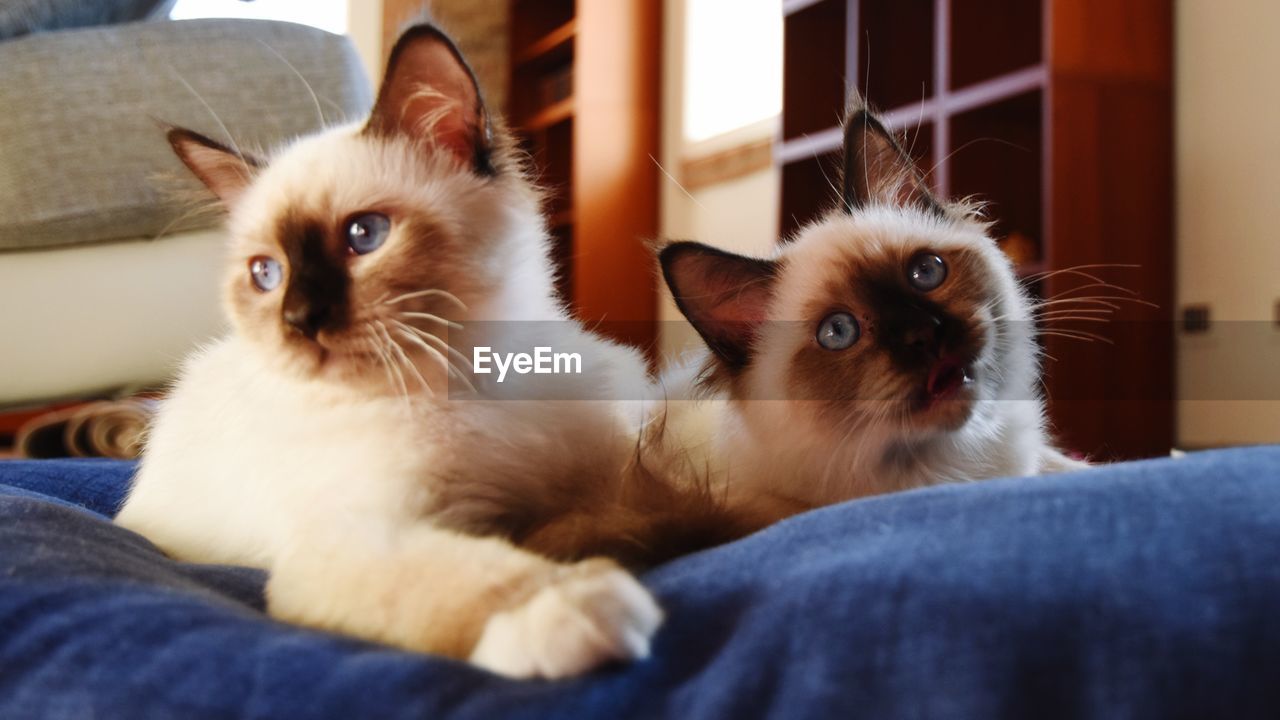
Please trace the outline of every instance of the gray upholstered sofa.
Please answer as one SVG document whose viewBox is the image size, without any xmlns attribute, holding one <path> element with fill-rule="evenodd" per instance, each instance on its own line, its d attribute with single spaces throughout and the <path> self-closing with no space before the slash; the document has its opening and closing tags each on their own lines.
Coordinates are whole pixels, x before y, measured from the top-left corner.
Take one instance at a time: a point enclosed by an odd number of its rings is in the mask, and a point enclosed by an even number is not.
<svg viewBox="0 0 1280 720">
<path fill-rule="evenodd" d="M 242 20 L 160 20 L 30 34 L 0 41 L 0 295 L 0 407 L 151 383 L 164 379 L 189 347 L 219 330 L 218 291 L 223 246 L 218 213 L 194 211 L 209 200 L 171 154 L 160 123 L 179 124 L 246 147 L 265 148 L 318 127 L 360 117 L 372 101 L 366 75 L 348 39 L 295 24 Z"/>
</svg>

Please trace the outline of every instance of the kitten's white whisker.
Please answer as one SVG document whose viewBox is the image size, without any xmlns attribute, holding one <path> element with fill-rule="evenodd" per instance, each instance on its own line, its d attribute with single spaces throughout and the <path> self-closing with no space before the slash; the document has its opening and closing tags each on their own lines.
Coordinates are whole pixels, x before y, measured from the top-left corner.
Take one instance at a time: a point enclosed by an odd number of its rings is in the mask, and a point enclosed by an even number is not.
<svg viewBox="0 0 1280 720">
<path fill-rule="evenodd" d="M 429 345 L 416 335 L 402 328 L 397 328 L 397 333 L 430 355 L 438 359 L 449 376 L 456 378 L 466 385 L 469 391 L 474 394 L 476 390 L 465 375 L 452 364 L 445 355 L 435 348 Z"/>
<path fill-rule="evenodd" d="M 368 347 L 370 351 L 376 358 L 379 364 L 384 370 L 386 377 L 388 389 L 395 391 L 396 387 L 395 379 L 392 374 L 386 357 L 379 345 L 376 335 L 369 329 L 369 337 L 362 338 L 363 346 Z"/>
<path fill-rule="evenodd" d="M 207 203 L 201 203 L 190 208 L 165 225 L 152 239 L 157 240 L 164 238 L 171 230 L 194 215 L 207 212 L 211 213 L 220 207 L 220 201 L 214 200 Z"/>
<path fill-rule="evenodd" d="M 419 337 L 413 333 L 406 330 L 402 327 L 396 327 L 395 331 L 407 340 L 433 357 L 438 359 L 443 367 L 449 375 L 453 375 L 457 372 L 453 365 L 449 362 L 448 358 L 435 348 L 429 345 Z"/>
<path fill-rule="evenodd" d="M 400 323 L 397 331 L 403 336 L 411 340 L 425 351 L 438 358 L 446 370 L 449 377 L 455 377 L 463 383 L 473 395 L 478 391 L 470 381 L 465 372 L 460 368 L 448 357 L 444 355 L 437 349 L 426 343 L 425 340 L 431 340 L 442 343 L 440 339 L 425 333 L 419 329 Z M 470 363 L 459 355 L 460 359 L 470 368 Z M 453 353 L 458 354 L 447 346 L 442 345 Z"/>
<path fill-rule="evenodd" d="M 1064 273 L 1095 269 L 1136 269 L 1142 267 L 1137 264 L 1122 264 L 1100 263 L 1095 263 L 1091 264 L 1082 264 L 1060 269 L 1043 271 L 1026 276 L 1024 280 L 1028 282 L 1034 282 L 1039 281 Z"/>
<path fill-rule="evenodd" d="M 242 176 L 247 180 L 253 178 L 253 171 L 246 160 L 243 152 L 225 124 L 209 103 L 175 70 L 171 68 L 169 69 L 174 75 L 209 113 L 222 131 L 228 142 L 233 149 L 243 169 Z"/>
<path fill-rule="evenodd" d="M 951 159 L 960 152 L 978 143 L 988 141 L 1002 144 L 1015 149 L 1024 151 L 1028 151 L 1028 148 L 1016 144 L 999 138 L 987 136 L 987 137 L 975 138 L 954 149 L 935 164 L 925 173 L 926 176 L 935 173 L 943 164 Z"/>
<path fill-rule="evenodd" d="M 1082 285 L 1070 288 L 1050 297 L 1057 298 L 1069 297 L 1073 293 L 1084 290 L 1096 288 L 1104 288 L 1121 292 L 1129 296 L 1137 297 L 1139 293 L 1133 290 L 1112 284 L 1104 281 Z"/>
<path fill-rule="evenodd" d="M 1071 302 L 1101 304 L 1113 307 L 1118 310 L 1119 306 L 1112 303 L 1130 303 L 1155 309 L 1159 309 L 1159 305 L 1139 298 L 1128 296 L 1098 295 L 1088 296 L 1064 297 L 1055 296 L 1040 303 L 1036 307 L 1043 307 L 1055 303 L 1067 303 Z"/>
<path fill-rule="evenodd" d="M 669 172 L 662 165 L 651 153 L 648 157 L 665 177 L 670 181 L 697 206 L 701 209 L 705 210 L 705 208 L 689 190 L 688 190 Z"/>
<path fill-rule="evenodd" d="M 1082 297 L 1080 298 L 1065 298 L 1054 300 L 1048 300 L 1038 303 L 1031 308 L 1033 312 L 1037 311 L 1043 308 L 1060 305 L 1075 306 L 1104 306 L 1115 311 L 1119 310 L 1121 306 L 1111 300 L 1119 300 L 1125 298 L 1119 298 L 1103 299 L 1100 297 Z"/>
<path fill-rule="evenodd" d="M 1083 322 L 1106 323 L 1112 322 L 1111 318 L 1101 317 L 1070 315 L 1052 315 L 1039 318 L 1045 322 Z"/>
<path fill-rule="evenodd" d="M 440 289 L 425 289 L 423 290 L 406 293 L 386 301 L 380 304 L 387 305 L 393 305 L 407 300 L 421 297 L 434 296 L 442 297 L 456 304 L 461 310 L 466 311 L 470 308 L 455 295 L 447 291 Z"/>
<path fill-rule="evenodd" d="M 472 362 L 442 339 L 422 329 L 412 325 L 398 321 L 393 319 L 392 322 L 414 333 L 435 344 L 440 348 L 446 351 L 454 358 L 467 367 L 469 371 L 473 371 Z"/>
<path fill-rule="evenodd" d="M 1059 313 L 1063 310 L 1071 310 L 1076 309 L 1093 313 L 1105 313 L 1109 315 L 1120 309 L 1120 305 L 1112 306 L 1111 302 L 1106 302 L 1106 306 L 1098 307 L 1096 302 L 1077 302 L 1071 298 L 1063 302 L 1045 302 L 1047 304 L 1032 306 L 1032 313 L 1038 313 L 1047 307 L 1050 309 L 1050 313 Z M 1059 309 L 1052 309 L 1058 305 L 1065 305 L 1065 307 L 1059 307 Z"/>
<path fill-rule="evenodd" d="M 1052 336 L 1082 340 L 1097 341 L 1104 342 L 1111 345 L 1116 344 L 1110 338 L 1085 331 L 1076 329 L 1067 330 L 1058 328 L 1054 328 L 1040 331 L 1042 336 Z"/>
<path fill-rule="evenodd" d="M 463 355 L 442 339 L 418 327 L 393 319 L 392 322 L 401 330 L 411 334 L 420 340 L 433 343 L 437 351 L 442 350 L 447 351 L 451 359 L 446 360 L 447 366 L 465 380 L 465 375 L 461 369 L 454 364 L 454 359 L 461 363 L 470 371 L 474 371 L 471 362 Z"/>
<path fill-rule="evenodd" d="M 397 361 L 392 348 L 398 348 L 391 339 L 383 323 L 378 322 L 375 328 L 379 331 L 384 347 L 388 353 L 388 357 L 393 360 L 392 367 L 397 377 L 399 388 L 406 404 L 410 404 L 410 397 L 401 362 Z"/>
<path fill-rule="evenodd" d="M 429 395 L 434 396 L 434 391 L 414 362 L 408 356 L 405 350 L 393 338 L 393 347 L 400 356 L 404 363 Z"/>
<path fill-rule="evenodd" d="M 408 356 L 398 342 L 392 337 L 385 324 L 379 322 L 378 327 L 388 345 L 398 358 L 401 364 L 411 371 L 415 377 L 429 395 L 434 396 L 434 392 L 421 373 L 416 366 Z"/>
<path fill-rule="evenodd" d="M 1071 268 L 1052 271 L 1047 271 L 1038 275 L 1025 277 L 1023 282 L 1040 282 L 1061 275 L 1069 275 L 1073 277 L 1081 277 L 1095 283 L 1104 283 L 1108 282 L 1096 275 Z"/>
<path fill-rule="evenodd" d="M 397 395 L 405 404 L 406 408 L 409 407 L 409 399 L 402 375 L 398 375 L 388 351 L 383 347 L 381 339 L 377 334 L 376 329 L 372 323 L 364 323 L 369 333 L 370 341 L 386 373 L 389 388 L 393 391 L 398 391 Z"/>
<path fill-rule="evenodd" d="M 463 326 L 458 323 L 430 313 L 418 312 L 406 312 L 402 311 L 397 313 L 398 317 L 420 318 L 432 321 L 445 325 L 451 329 L 456 330 L 462 330 Z"/>
<path fill-rule="evenodd" d="M 1041 319 L 1046 319 L 1051 317 L 1065 315 L 1088 316 L 1093 316 L 1103 318 L 1113 318 L 1115 311 L 1109 308 L 1103 308 L 1071 306 L 1061 308 L 1051 309 L 1045 312 L 1040 312 L 1036 313 L 1036 318 Z"/>
<path fill-rule="evenodd" d="M 840 197 L 843 197 L 843 191 L 830 177 L 822 166 L 821 162 L 819 162 L 818 168 L 829 188 L 833 193 Z"/>
<path fill-rule="evenodd" d="M 263 40 L 258 39 L 257 42 L 273 54 L 300 80 L 310 96 L 317 114 L 320 128 L 327 128 L 327 121 L 324 115 L 318 98 L 312 86 L 294 65 L 278 51 Z"/>
</svg>

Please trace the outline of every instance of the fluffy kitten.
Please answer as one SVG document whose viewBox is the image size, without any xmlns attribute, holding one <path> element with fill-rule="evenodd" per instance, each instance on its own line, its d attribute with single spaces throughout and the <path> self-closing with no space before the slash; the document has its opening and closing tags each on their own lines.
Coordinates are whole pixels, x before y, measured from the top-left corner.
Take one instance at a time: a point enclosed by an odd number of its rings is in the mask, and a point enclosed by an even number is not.
<svg viewBox="0 0 1280 720">
<path fill-rule="evenodd" d="M 643 657 L 662 616 L 658 606 L 634 578 L 609 560 L 593 559 L 566 565 L 515 547 L 505 537 L 536 532 L 539 512 L 566 495 L 592 496 L 615 483 L 633 454 L 633 434 L 612 403 L 574 401 L 625 396 L 624 381 L 646 376 L 638 355 L 587 334 L 568 320 L 553 294 L 538 196 L 524 176 L 509 139 L 486 112 L 473 75 L 451 41 L 430 26 L 411 28 L 394 47 L 373 113 L 365 125 L 338 128 L 297 142 L 264 162 L 186 130 L 173 129 L 168 138 L 182 161 L 228 206 L 231 243 L 225 293 L 232 333 L 189 358 L 150 435 L 139 472 L 117 520 L 180 559 L 266 567 L 268 612 L 280 619 L 460 658 L 509 675 L 555 677 L 581 673 L 609 660 Z M 541 333 L 540 342 L 583 352 L 591 367 L 556 388 L 557 401 L 496 400 L 492 384 L 473 394 L 465 367 L 473 345 L 519 343 L 521 333 Z"/>
<path fill-rule="evenodd" d="M 699 372 L 682 367 L 665 378 L 672 396 L 711 398 L 668 410 L 668 419 L 690 448 L 700 448 L 720 484 L 781 495 L 805 507 L 941 482 L 1036 474 L 1084 466 L 1051 447 L 1038 388 L 1038 353 L 1030 301 L 976 212 L 962 204 L 944 204 L 932 196 L 908 155 L 855 97 L 845 123 L 842 206 L 803 230 L 771 258 L 742 257 L 694 243 L 674 243 L 660 252 L 662 270 L 676 302 L 711 350 Z"/>
</svg>

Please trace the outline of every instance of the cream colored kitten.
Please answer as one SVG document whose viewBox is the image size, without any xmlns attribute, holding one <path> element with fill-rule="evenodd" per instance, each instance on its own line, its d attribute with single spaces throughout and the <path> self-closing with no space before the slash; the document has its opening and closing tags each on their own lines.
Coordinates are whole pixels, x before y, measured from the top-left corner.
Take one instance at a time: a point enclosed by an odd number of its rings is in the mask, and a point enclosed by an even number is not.
<svg viewBox="0 0 1280 720">
<path fill-rule="evenodd" d="M 610 660 L 644 658 L 662 613 L 643 586 L 611 561 L 594 558 L 568 565 L 517 548 L 503 537 L 532 531 L 556 498 L 613 487 L 633 453 L 633 432 L 607 398 L 627 396 L 626 381 L 646 377 L 638 355 L 591 336 L 570 321 L 554 298 L 537 195 L 524 177 L 507 137 L 485 112 L 473 75 L 449 39 L 429 26 L 410 29 L 396 44 L 370 121 L 301 140 L 264 163 L 188 131 L 173 129 L 169 139 L 184 162 L 228 206 L 231 243 L 225 295 L 232 332 L 190 358 L 152 429 L 139 472 L 117 520 L 180 559 L 266 567 L 268 610 L 275 618 L 464 659 L 507 675 L 557 677 L 582 673 Z M 591 367 L 555 387 L 556 401 L 521 401 L 523 391 L 482 383 L 474 394 L 467 363 L 475 345 L 505 346 L 537 341 L 584 353 Z"/>
<path fill-rule="evenodd" d="M 963 205 L 946 205 L 933 198 L 911 161 L 883 126 L 855 100 L 845 126 L 845 181 L 841 205 L 767 258 L 742 257 L 693 243 L 672 243 L 660 253 L 664 275 L 677 303 L 710 348 L 701 367 L 679 367 L 664 378 L 670 396 L 704 400 L 670 405 L 665 420 L 686 451 L 700 453 L 716 484 L 775 494 L 806 507 L 942 482 L 1025 475 L 1084 467 L 1053 448 L 1046 430 L 1031 305 L 1010 264 L 975 213 Z"/>
</svg>

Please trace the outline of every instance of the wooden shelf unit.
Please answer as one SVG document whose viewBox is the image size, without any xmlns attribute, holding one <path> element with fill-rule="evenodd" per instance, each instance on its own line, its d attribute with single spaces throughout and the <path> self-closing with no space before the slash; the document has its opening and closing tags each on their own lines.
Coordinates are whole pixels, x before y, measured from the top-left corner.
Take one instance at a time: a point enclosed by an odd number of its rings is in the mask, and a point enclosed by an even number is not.
<svg viewBox="0 0 1280 720">
<path fill-rule="evenodd" d="M 523 148 L 530 154 L 548 198 L 545 209 L 553 239 L 551 257 L 557 271 L 559 292 L 576 316 L 614 338 L 656 354 L 657 290 L 654 272 L 640 272 L 653 262 L 645 245 L 658 231 L 658 168 L 649 158 L 658 156 L 661 4 L 644 0 L 511 0 L 511 64 L 508 115 Z"/>
<path fill-rule="evenodd" d="M 1107 336 L 1115 345 L 1090 345 L 1055 337 L 1044 337 L 1046 380 L 1052 420 L 1066 447 L 1106 460 L 1167 454 L 1174 435 L 1173 401 L 1172 66 L 1172 0 L 1129 0 L 1113 3 L 1072 0 L 784 0 L 784 98 L 781 135 L 774 157 L 781 170 L 782 237 L 834 206 L 830 183 L 839 178 L 841 134 L 838 126 L 850 80 L 906 142 L 932 186 L 944 197 L 975 196 L 987 202 L 994 230 L 1024 278 L 1086 264 L 1140 265 L 1139 269 L 1102 271 L 1109 280 L 1136 291 L 1159 309 L 1126 305 L 1112 324 L 1081 327 Z M 1088 282 L 1064 272 L 1029 284 L 1034 292 L 1046 298 Z"/>
<path fill-rule="evenodd" d="M 569 55 L 572 51 L 572 44 L 577 25 L 575 20 L 570 19 L 541 37 L 520 49 L 515 49 L 514 54 L 517 63 L 527 63 L 553 57 L 559 54 Z"/>
</svg>

